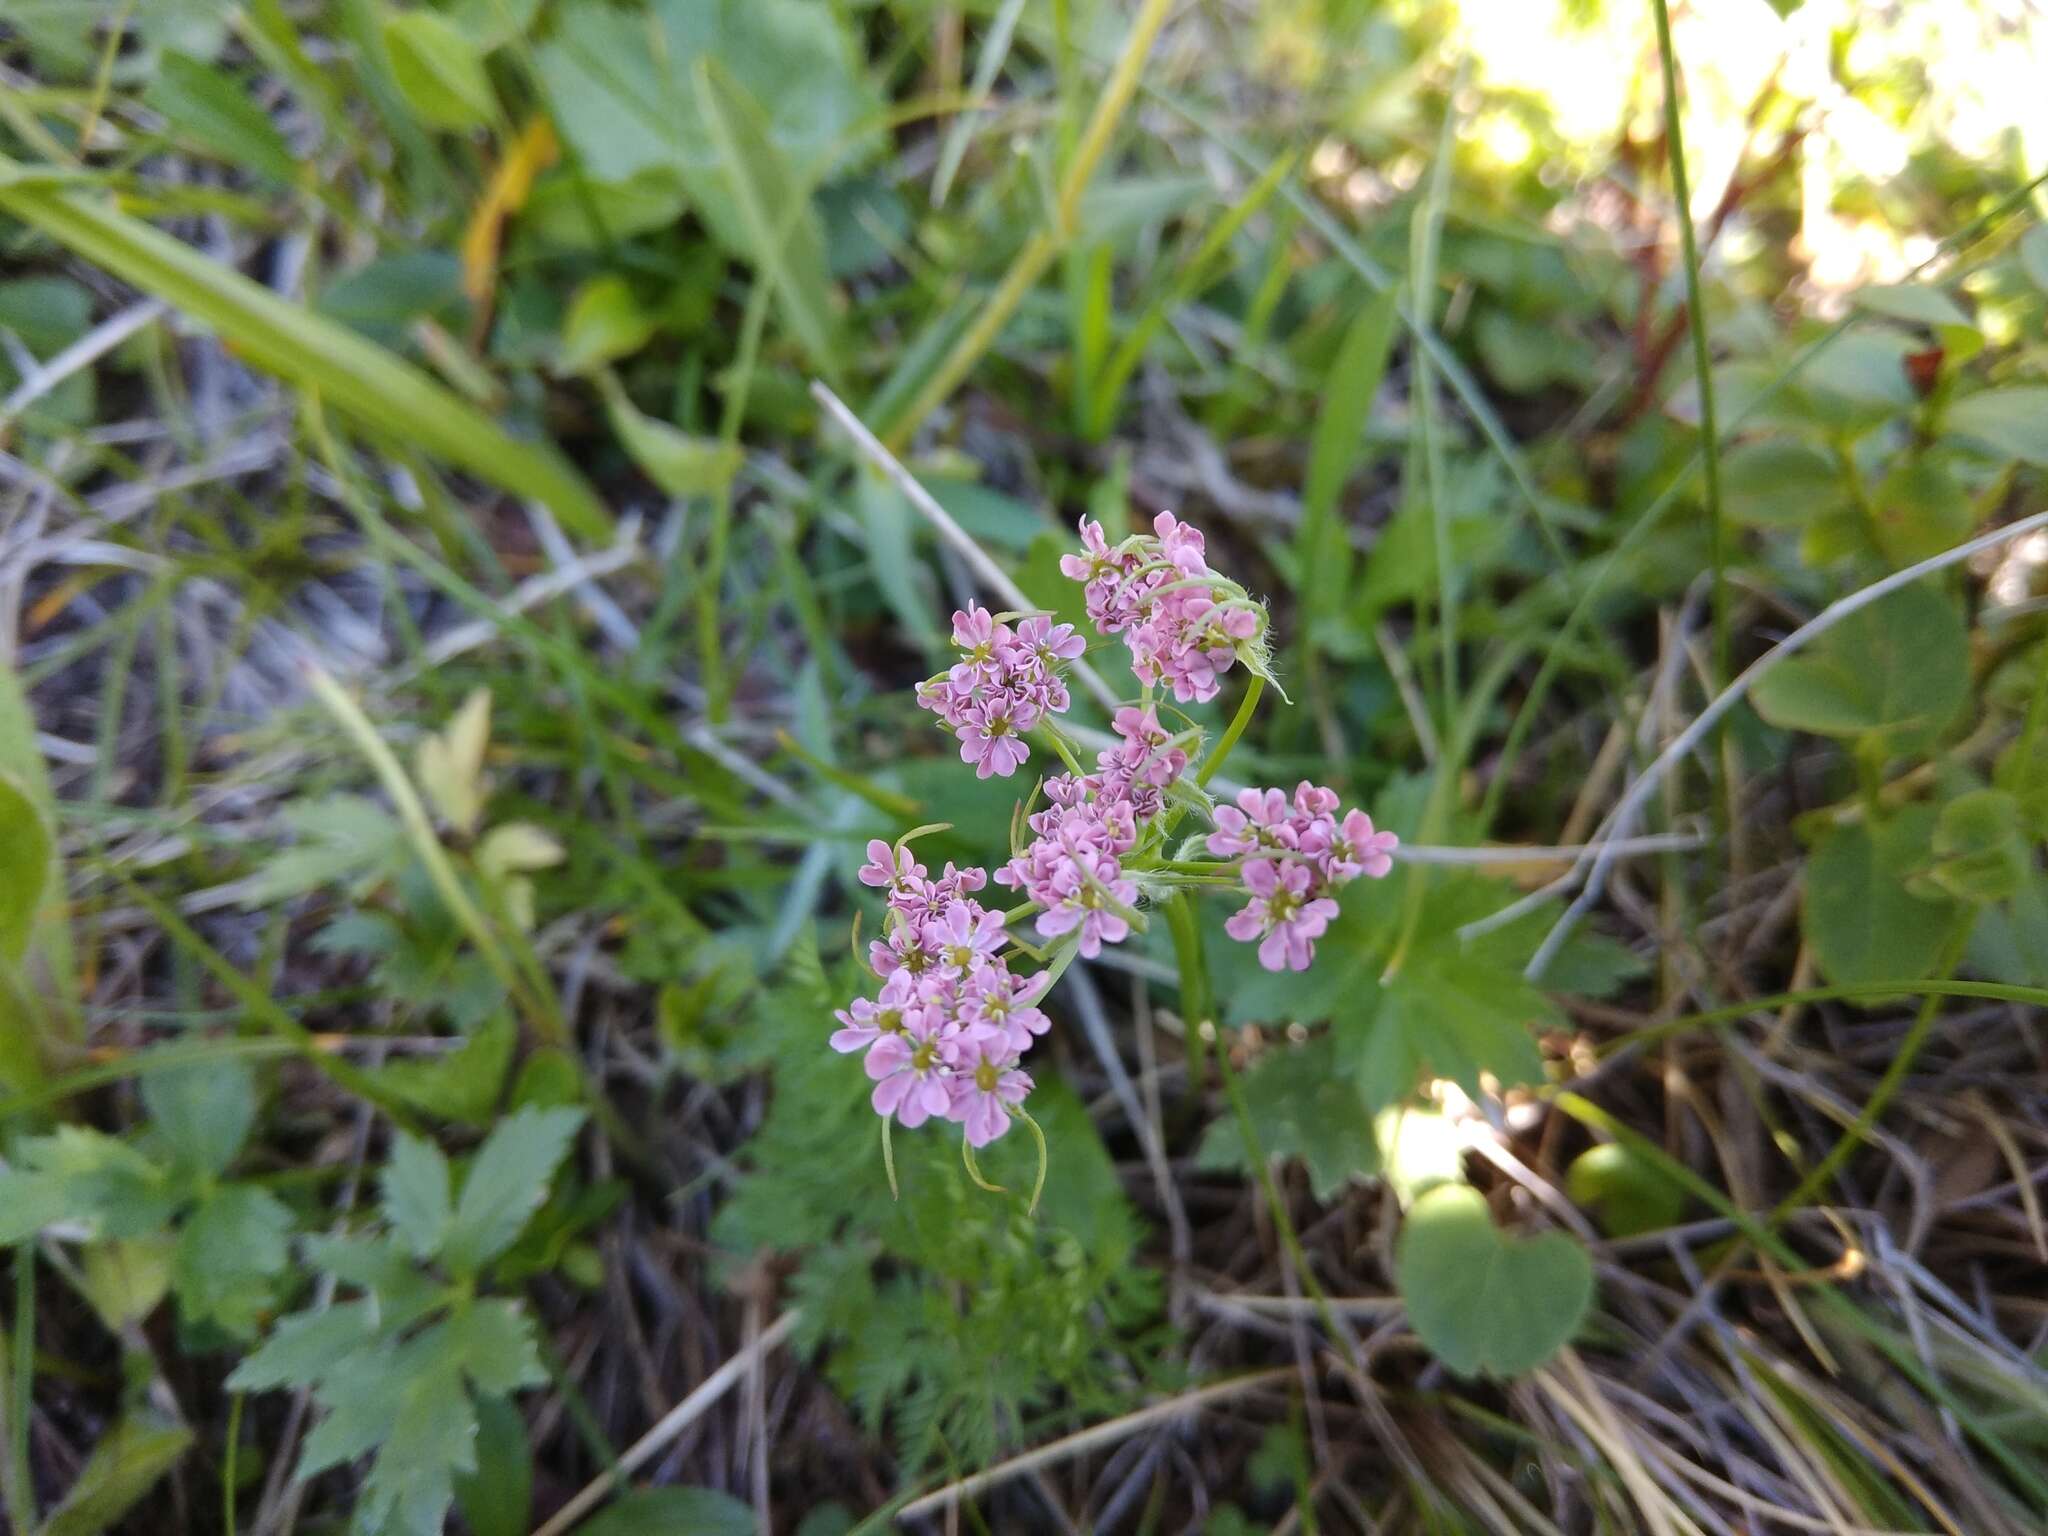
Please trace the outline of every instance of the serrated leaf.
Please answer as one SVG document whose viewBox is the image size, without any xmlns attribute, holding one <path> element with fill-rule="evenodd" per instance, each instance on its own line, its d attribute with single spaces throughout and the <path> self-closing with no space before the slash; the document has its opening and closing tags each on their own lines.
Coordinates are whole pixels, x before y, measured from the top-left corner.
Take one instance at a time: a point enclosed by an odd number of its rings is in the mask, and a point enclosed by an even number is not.
<svg viewBox="0 0 2048 1536">
<path fill-rule="evenodd" d="M 773 285 L 779 309 L 790 332 L 826 379 L 835 381 L 841 369 L 840 323 L 832 301 L 822 234 L 813 211 L 783 155 L 770 137 L 768 120 L 757 101 L 716 58 L 707 54 L 698 61 L 695 79 L 697 105 L 720 166 L 739 230 L 739 246 Z"/>
<path fill-rule="evenodd" d="M 367 1299 L 332 1304 L 326 1310 L 300 1312 L 279 1320 L 259 1349 L 244 1358 L 226 1381 L 230 1391 L 257 1392 L 279 1388 L 308 1386 L 322 1379 L 335 1364 L 361 1351 L 376 1335 L 378 1315 L 375 1303 Z"/>
<path fill-rule="evenodd" d="M 139 1416 L 122 1420 L 100 1438 L 61 1504 L 51 1512 L 40 1530 L 41 1536 L 98 1536 L 118 1523 L 179 1460 L 192 1443 L 192 1431 Z"/>
<path fill-rule="evenodd" d="M 457 1311 L 447 1324 L 447 1349 L 479 1393 L 500 1396 L 547 1381 L 547 1374 L 538 1355 L 532 1323 L 510 1300 L 481 1300 Z"/>
<path fill-rule="evenodd" d="M 252 1335 L 273 1301 L 273 1279 L 284 1271 L 288 1256 L 287 1240 L 294 1224 L 291 1212 L 269 1193 L 251 1184 L 224 1185 L 203 1199 L 182 1223 L 172 1261 L 172 1283 L 182 1315 L 189 1321 L 210 1321 L 236 1337 Z"/>
<path fill-rule="evenodd" d="M 1482 1195 L 1465 1187 L 1441 1186 L 1423 1195 L 1406 1215 L 1396 1250 L 1396 1279 L 1410 1322 L 1421 1341 L 1442 1363 L 1461 1376 L 1515 1377 L 1541 1365 L 1568 1342 L 1589 1309 L 1593 1293 L 1593 1266 L 1585 1249 L 1565 1233 L 1549 1232 L 1531 1237 L 1512 1237 L 1496 1228 Z"/>
<path fill-rule="evenodd" d="M 1778 727 L 1837 737 L 1877 737 L 1890 752 L 1910 751 L 1934 740 L 1962 708 L 1969 690 L 1969 638 L 1957 605 L 1929 587 L 1907 586 L 1850 615 L 1805 652 L 1788 658 L 1758 680 L 1751 696 L 1759 715 Z"/>
<path fill-rule="evenodd" d="M 430 126 L 459 131 L 487 124 L 495 114 L 495 100 L 481 56 L 466 34 L 448 19 L 429 11 L 411 10 L 387 16 L 383 33 L 393 79 L 416 114 Z"/>
<path fill-rule="evenodd" d="M 231 1058 L 159 1069 L 142 1074 L 139 1088 L 154 1129 L 180 1167 L 200 1177 L 217 1176 L 229 1167 L 245 1144 L 257 1114 L 254 1074 L 246 1061 Z"/>
<path fill-rule="evenodd" d="M 466 837 L 475 831 L 487 791 L 483 776 L 483 764 L 490 736 L 491 696 L 485 687 L 473 691 L 442 731 L 425 736 L 418 747 L 415 774 L 422 792 L 439 816 L 458 833 Z"/>
<path fill-rule="evenodd" d="M 758 1527 L 751 1507 L 719 1491 L 700 1488 L 660 1488 L 633 1492 L 618 1500 L 581 1526 L 580 1536 L 703 1536 L 753 1536 Z"/>
<path fill-rule="evenodd" d="M 1335 1020 L 1340 1062 L 1374 1110 L 1406 1099 L 1424 1075 L 1449 1078 L 1474 1098 L 1480 1096 L 1482 1074 L 1506 1086 L 1540 1082 L 1544 1063 L 1534 1033 L 1559 1019 L 1555 1006 L 1515 968 L 1481 953 L 1460 953 L 1452 943 L 1413 950 L 1401 968 L 1354 1012 L 1340 1012 Z"/>
<path fill-rule="evenodd" d="M 24 1143 L 19 1152 L 25 1171 L 45 1182 L 30 1200 L 38 1215 L 57 1207 L 63 1219 L 88 1221 L 109 1237 L 138 1237 L 166 1228 L 181 1199 L 166 1173 L 128 1145 L 93 1129 L 64 1125 L 51 1135 Z"/>
<path fill-rule="evenodd" d="M 501 1010 L 488 1016 L 458 1048 L 443 1055 L 388 1063 L 371 1074 L 380 1089 L 439 1118 L 477 1125 L 488 1120 L 501 1092 L 517 1043 L 517 1027 L 510 1015 Z"/>
<path fill-rule="evenodd" d="M 457 1274 L 473 1274 L 511 1244 L 546 1196 L 552 1178 L 585 1118 L 581 1109 L 522 1109 L 502 1122 L 484 1142 L 467 1172 L 453 1222 L 440 1252 L 447 1265 Z"/>
<path fill-rule="evenodd" d="M 1983 442 L 2005 456 L 2033 465 L 2048 465 L 2048 385 L 2011 385 L 1984 390 L 1959 400 L 1950 407 L 1942 423 L 1947 432 Z"/>
<path fill-rule="evenodd" d="M 450 1168 L 441 1151 L 427 1142 L 402 1132 L 395 1135 L 382 1183 L 382 1208 L 397 1237 L 417 1258 L 426 1259 L 436 1254 L 454 1218 Z"/>
<path fill-rule="evenodd" d="M 1337 1070 L 1334 1042 L 1325 1034 L 1297 1047 L 1277 1049 L 1259 1062 L 1244 1078 L 1243 1097 L 1262 1151 L 1271 1158 L 1299 1158 L 1307 1168 L 1315 1198 L 1326 1201 L 1352 1178 L 1375 1175 L 1381 1166 L 1372 1112 L 1361 1096 L 1355 1078 Z M 1214 1121 L 1198 1149 L 1197 1166 L 1204 1169 L 1251 1168 L 1240 1126 L 1232 1115 Z"/>
<path fill-rule="evenodd" d="M 374 802 L 360 796 L 342 795 L 315 802 L 297 802 L 285 809 L 282 818 L 298 839 L 294 845 L 274 853 L 249 881 L 242 899 L 244 906 L 259 906 L 295 898 L 333 885 L 388 878 L 401 868 L 406 849 L 403 831 L 396 819 Z"/>
</svg>

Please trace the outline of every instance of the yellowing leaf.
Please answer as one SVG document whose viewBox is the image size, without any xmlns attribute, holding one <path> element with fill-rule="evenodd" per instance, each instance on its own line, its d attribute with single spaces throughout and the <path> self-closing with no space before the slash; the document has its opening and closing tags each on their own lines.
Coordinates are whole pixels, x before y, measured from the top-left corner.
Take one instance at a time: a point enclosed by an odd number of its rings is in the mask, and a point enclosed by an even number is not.
<svg viewBox="0 0 2048 1536">
<path fill-rule="evenodd" d="M 450 827 L 466 837 L 476 829 L 485 794 L 482 767 L 490 729 L 490 693 L 480 688 L 471 694 L 444 732 L 428 736 L 419 747 L 415 773 L 426 798 Z"/>
<path fill-rule="evenodd" d="M 477 851 L 478 866 L 488 875 L 495 878 L 510 874 L 549 868 L 560 863 L 565 855 L 559 842 L 540 828 L 524 823 L 507 823 L 491 830 L 483 839 Z"/>
<path fill-rule="evenodd" d="M 487 313 L 495 286 L 498 260 L 506 219 L 524 208 L 537 176 L 559 157 L 559 144 L 549 119 L 537 115 L 529 120 L 495 171 L 467 226 L 460 247 L 463 291 L 481 315 Z"/>
</svg>

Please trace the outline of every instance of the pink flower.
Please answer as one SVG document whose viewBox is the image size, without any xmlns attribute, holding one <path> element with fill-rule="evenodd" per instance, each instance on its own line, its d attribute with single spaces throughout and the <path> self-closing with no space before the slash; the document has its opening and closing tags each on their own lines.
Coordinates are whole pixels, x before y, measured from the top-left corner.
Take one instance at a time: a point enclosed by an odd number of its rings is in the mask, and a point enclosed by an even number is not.
<svg viewBox="0 0 2048 1536">
<path fill-rule="evenodd" d="M 1391 871 L 1392 853 L 1399 843 L 1397 835 L 1389 831 L 1377 831 L 1370 817 L 1361 810 L 1354 809 L 1345 816 L 1324 858 L 1324 869 L 1329 879 L 1341 883 L 1362 874 L 1369 878 L 1383 878 Z"/>
<path fill-rule="evenodd" d="M 1070 623 L 1055 624 L 1049 617 L 1034 616 L 1020 621 L 1016 635 L 1017 645 L 1050 677 L 1062 664 L 1079 658 L 1086 651 L 1086 642 Z"/>
<path fill-rule="evenodd" d="M 1243 790 L 1238 794 L 1236 806 L 1218 806 L 1212 816 L 1217 830 L 1207 838 L 1209 852 L 1225 857 L 1289 847 L 1293 841 L 1287 797 L 1277 788 Z"/>
<path fill-rule="evenodd" d="M 1036 926 L 1041 936 L 1052 937 L 1078 930 L 1077 950 L 1083 958 L 1096 958 L 1104 944 L 1120 942 L 1131 932 L 1128 920 L 1108 905 L 1111 900 L 1128 909 L 1137 901 L 1136 883 L 1119 877 L 1115 860 L 1107 860 L 1094 872 L 1085 872 L 1080 864 L 1070 861 L 1055 874 L 1051 883 L 1057 901 L 1037 917 Z"/>
<path fill-rule="evenodd" d="M 970 901 L 957 900 L 950 903 L 942 914 L 927 924 L 924 940 L 935 948 L 941 973 L 955 977 L 966 976 L 984 961 L 997 955 L 1007 940 L 1003 914 Z"/>
<path fill-rule="evenodd" d="M 924 925 L 914 920 L 896 920 L 882 939 L 871 941 L 869 947 L 869 964 L 877 975 L 887 979 L 900 971 L 907 972 L 914 979 L 924 976 L 933 966 L 936 956 L 927 938 Z"/>
<path fill-rule="evenodd" d="M 923 866 L 917 863 L 908 848 L 896 849 L 882 839 L 872 839 L 867 846 L 868 862 L 859 869 L 858 876 L 862 883 L 875 887 L 899 887 L 912 880 L 922 880 L 926 872 Z"/>
<path fill-rule="evenodd" d="M 1004 1135 L 1011 1126 L 1010 1106 L 1019 1105 L 1034 1086 L 1031 1077 L 1017 1067 L 1015 1055 L 1000 1041 L 988 1041 L 975 1046 L 952 1080 L 948 1117 L 963 1124 L 969 1145 L 982 1147 Z"/>
<path fill-rule="evenodd" d="M 1242 878 L 1253 898 L 1248 905 L 1225 922 L 1226 933 L 1239 941 L 1261 940 L 1257 956 L 1267 970 L 1306 970 L 1313 958 L 1313 940 L 1321 936 L 1340 910 L 1335 900 L 1310 894 L 1313 882 L 1310 870 L 1304 865 L 1259 858 L 1245 863 Z"/>
<path fill-rule="evenodd" d="M 876 1000 L 855 999 L 848 1009 L 835 1011 L 835 1016 L 844 1026 L 831 1035 L 830 1044 L 834 1050 L 845 1053 L 866 1049 L 883 1037 L 901 1032 L 910 1013 L 918 1011 L 914 978 L 906 971 L 898 970 L 887 979 Z"/>
<path fill-rule="evenodd" d="M 1004 966 L 987 966 L 972 974 L 964 984 L 958 1005 L 958 1016 L 963 1023 L 989 1032 L 988 1037 L 1003 1040 L 1010 1055 L 1020 1055 L 1032 1045 L 1033 1037 L 1049 1031 L 1051 1021 L 1036 1005 L 1051 983 L 1051 973 L 1044 971 L 1020 981 Z"/>
<path fill-rule="evenodd" d="M 1060 562 L 1062 573 L 1071 579 L 1084 582 L 1098 581 L 1115 573 L 1117 564 L 1107 542 L 1105 533 L 1100 522 L 1083 517 L 1077 526 L 1084 553 L 1063 555 Z"/>
<path fill-rule="evenodd" d="M 939 1014 L 933 1008 L 906 1013 L 903 1031 L 882 1036 L 869 1050 L 865 1064 L 866 1073 L 876 1084 L 870 1099 L 875 1112 L 885 1117 L 892 1115 L 908 1130 L 934 1115 L 946 1115 L 951 1105 L 952 1068 L 944 1057 Z"/>
<path fill-rule="evenodd" d="M 962 760 L 975 766 L 977 778 L 984 779 L 993 776 L 1008 777 L 1028 759 L 1028 749 L 1021 739 L 1021 733 L 1035 723 L 1035 718 L 1020 718 L 1009 701 L 999 699 L 963 710 L 958 732 Z"/>
</svg>

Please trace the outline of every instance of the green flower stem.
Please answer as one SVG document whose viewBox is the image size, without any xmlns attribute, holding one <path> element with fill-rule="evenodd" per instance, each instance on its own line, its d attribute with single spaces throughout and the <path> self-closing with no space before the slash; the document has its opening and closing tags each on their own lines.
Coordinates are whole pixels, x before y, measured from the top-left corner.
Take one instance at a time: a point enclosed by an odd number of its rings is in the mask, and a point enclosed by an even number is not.
<svg viewBox="0 0 2048 1536">
<path fill-rule="evenodd" d="M 1226 760 L 1245 731 L 1262 696 L 1265 685 L 1264 678 L 1254 674 L 1234 715 L 1215 749 L 1196 774 L 1196 785 L 1206 785 Z"/>
</svg>

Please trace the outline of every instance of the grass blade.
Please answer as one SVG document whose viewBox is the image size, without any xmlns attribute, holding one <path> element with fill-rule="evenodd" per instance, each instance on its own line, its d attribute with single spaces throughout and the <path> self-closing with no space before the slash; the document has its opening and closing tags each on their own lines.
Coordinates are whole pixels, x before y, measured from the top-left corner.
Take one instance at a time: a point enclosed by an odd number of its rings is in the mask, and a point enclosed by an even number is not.
<svg viewBox="0 0 2048 1536">
<path fill-rule="evenodd" d="M 601 501 L 577 473 L 549 447 L 519 440 L 416 367 L 360 335 L 285 299 L 233 270 L 107 204 L 50 186 L 6 179 L 7 163 L 0 163 L 0 209 L 32 226 L 80 256 L 217 330 L 242 359 L 322 397 L 379 435 L 423 450 L 516 494 L 544 501 L 566 527 L 587 537 L 606 536 L 611 521 Z"/>
</svg>

